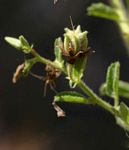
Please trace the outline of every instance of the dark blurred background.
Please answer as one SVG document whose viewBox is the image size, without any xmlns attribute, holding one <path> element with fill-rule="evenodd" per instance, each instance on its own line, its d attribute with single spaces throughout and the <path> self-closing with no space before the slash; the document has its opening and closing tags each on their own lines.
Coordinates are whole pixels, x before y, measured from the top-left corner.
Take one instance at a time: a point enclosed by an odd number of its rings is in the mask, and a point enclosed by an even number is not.
<svg viewBox="0 0 129 150">
<path fill-rule="evenodd" d="M 88 32 L 89 46 L 96 51 L 94 54 L 90 55 L 84 79 L 91 88 L 97 93 L 100 85 L 105 79 L 106 69 L 111 62 L 118 60 L 121 64 L 121 79 L 124 80 L 129 81 L 128 72 L 129 74 L 129 59 L 127 55 L 126 50 L 122 41 L 117 27 L 114 22 L 102 19 L 86 16 L 86 8 L 93 2 L 98 2 L 94 0 L 60 0 L 54 5 L 53 0 L 24 0 L 20 1 L 16 0 L 11 1 L 9 0 L 0 0 L 0 78 L 0 150 L 78 150 L 124 150 L 128 149 L 128 139 L 124 131 L 116 125 L 115 120 L 109 113 L 96 106 L 92 106 L 69 104 L 63 104 L 62 107 L 66 112 L 67 116 L 66 118 L 57 118 L 56 113 L 51 104 L 53 100 L 54 93 L 48 89 L 46 98 L 43 94 L 44 83 L 30 76 L 28 78 L 19 80 L 16 85 L 12 84 L 12 77 L 16 67 L 24 61 L 24 56 L 6 43 L 3 38 L 8 35 L 9 36 L 18 37 L 19 35 L 23 35 L 27 38 L 29 42 L 34 44 L 35 49 L 42 55 L 48 58 L 53 58 L 53 44 L 55 38 L 63 35 L 65 27 L 71 27 L 69 16 L 72 16 L 74 25 L 80 24 L 83 30 L 87 30 Z M 65 80 L 63 75 L 57 82 L 57 90 L 59 91 L 68 90 L 68 82 Z M 39 64 L 35 66 L 33 71 L 41 75 L 44 74 L 42 65 Z M 100 0 L 107 3 L 108 1 Z"/>
</svg>

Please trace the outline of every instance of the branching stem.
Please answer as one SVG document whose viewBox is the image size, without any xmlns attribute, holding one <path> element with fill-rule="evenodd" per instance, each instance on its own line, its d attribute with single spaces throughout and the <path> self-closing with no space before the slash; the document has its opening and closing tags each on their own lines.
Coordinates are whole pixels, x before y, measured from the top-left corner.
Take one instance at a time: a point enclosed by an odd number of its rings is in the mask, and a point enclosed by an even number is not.
<svg viewBox="0 0 129 150">
<path fill-rule="evenodd" d="M 109 112 L 113 115 L 117 115 L 118 113 L 116 109 L 110 104 L 96 95 L 82 80 L 81 81 L 77 83 L 77 86 L 86 94 L 94 101 L 94 103 L 98 105 Z M 39 63 L 40 62 L 44 64 L 48 64 L 56 68 L 60 69 L 63 73 L 67 75 L 67 71 L 66 73 L 65 69 L 63 69 L 56 64 L 58 63 L 49 60 L 45 58 L 44 58 L 41 56 L 33 49 L 31 52 L 37 59 Z"/>
</svg>

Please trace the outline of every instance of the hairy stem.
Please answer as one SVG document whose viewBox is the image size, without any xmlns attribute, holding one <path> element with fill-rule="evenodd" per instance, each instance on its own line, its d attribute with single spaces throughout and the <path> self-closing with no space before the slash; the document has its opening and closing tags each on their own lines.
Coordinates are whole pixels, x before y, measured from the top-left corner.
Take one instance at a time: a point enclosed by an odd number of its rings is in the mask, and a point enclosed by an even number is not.
<svg viewBox="0 0 129 150">
<path fill-rule="evenodd" d="M 59 69 L 65 73 L 65 72 L 64 68 L 60 67 L 60 65 L 59 65 L 55 62 L 54 61 L 50 61 L 50 60 L 45 58 L 41 56 L 33 49 L 31 49 L 31 51 L 32 55 L 38 59 L 38 62 L 42 63 L 47 65 L 47 64 L 52 66 L 58 69 Z"/>
<path fill-rule="evenodd" d="M 92 100 L 93 98 L 95 103 L 103 108 L 108 111 L 112 114 L 114 115 L 114 110 L 113 106 L 108 103 L 96 95 L 82 80 L 78 83 L 78 86 L 81 90 L 82 88 L 82 91 L 92 98 Z"/>
</svg>

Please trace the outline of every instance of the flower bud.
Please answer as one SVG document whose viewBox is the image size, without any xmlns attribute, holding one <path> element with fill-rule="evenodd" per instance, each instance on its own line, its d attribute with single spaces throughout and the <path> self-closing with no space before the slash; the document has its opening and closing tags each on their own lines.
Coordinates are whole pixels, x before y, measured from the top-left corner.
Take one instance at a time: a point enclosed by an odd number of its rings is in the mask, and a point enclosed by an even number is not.
<svg viewBox="0 0 129 150">
<path fill-rule="evenodd" d="M 20 35 L 18 39 L 11 37 L 5 37 L 6 43 L 7 41 L 10 45 L 19 50 L 22 51 L 27 54 L 31 52 L 31 47 L 26 39 L 21 35 L 21 37 Z"/>
<path fill-rule="evenodd" d="M 88 42 L 87 37 L 87 33 L 88 33 L 87 31 L 83 32 L 81 30 L 80 24 L 75 30 L 71 30 L 67 28 L 65 28 L 64 39 L 64 50 L 67 54 L 67 52 L 71 46 L 73 49 L 73 54 L 75 54 L 79 51 L 83 51 L 87 49 Z"/>
</svg>

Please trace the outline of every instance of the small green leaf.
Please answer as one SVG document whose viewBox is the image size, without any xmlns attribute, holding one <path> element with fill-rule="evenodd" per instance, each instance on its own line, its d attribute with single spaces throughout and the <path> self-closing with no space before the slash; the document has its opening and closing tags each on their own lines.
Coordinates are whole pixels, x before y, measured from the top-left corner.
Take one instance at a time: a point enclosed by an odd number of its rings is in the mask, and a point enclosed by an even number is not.
<svg viewBox="0 0 129 150">
<path fill-rule="evenodd" d="M 119 113 L 119 117 L 116 117 L 117 124 L 119 125 L 126 130 L 129 131 L 129 108 L 125 103 L 121 102 L 120 104 L 119 111 L 120 115 Z"/>
<path fill-rule="evenodd" d="M 61 48 L 63 48 L 63 43 L 60 37 L 56 39 L 54 45 L 55 59 L 56 62 L 60 64 L 58 65 L 62 65 L 63 67 L 64 61 L 62 57 L 62 52 Z"/>
<path fill-rule="evenodd" d="M 70 82 L 69 83 L 70 87 L 72 88 L 76 87 L 76 84 L 80 81 L 84 74 L 84 72 L 86 68 L 87 57 L 88 56 L 84 55 L 80 57 L 79 57 L 75 60 L 74 64 L 69 64 L 68 62 L 67 67 L 67 71 L 68 75 L 67 80 L 68 78 Z"/>
<path fill-rule="evenodd" d="M 35 63 L 37 62 L 37 58 L 34 58 L 26 60 L 25 59 L 24 68 L 22 72 L 22 75 L 25 77 L 29 74 L 30 70 Z"/>
<path fill-rule="evenodd" d="M 120 110 L 121 118 L 127 123 L 129 123 L 129 109 L 127 105 L 123 102 L 121 102 L 120 105 Z"/>
<path fill-rule="evenodd" d="M 88 7 L 87 11 L 88 9 L 88 15 L 93 16 L 99 17 L 112 20 L 119 21 L 120 18 L 116 11 L 111 7 L 105 4 L 101 3 L 97 3 L 95 4 L 96 3 L 93 4 L 89 7 Z"/>
<path fill-rule="evenodd" d="M 80 80 L 83 76 L 85 68 L 86 69 L 87 55 L 86 57 L 85 55 L 81 57 L 76 60 L 73 68 L 73 74 L 72 74 L 74 79 L 78 81 L 80 81 Z"/>
<path fill-rule="evenodd" d="M 121 81 L 120 79 L 119 84 L 118 93 L 120 97 L 123 97 L 129 99 L 129 83 L 124 81 Z M 106 83 L 103 83 L 100 87 L 99 92 L 100 90 L 100 94 L 104 96 L 105 95 L 107 94 L 106 91 L 107 86 Z"/>
<path fill-rule="evenodd" d="M 20 40 L 22 45 L 26 47 L 29 47 L 30 46 L 28 42 L 24 37 L 25 36 L 20 35 L 22 36 L 19 36 L 19 40 Z"/>
<path fill-rule="evenodd" d="M 107 95 L 117 100 L 118 100 L 119 96 L 118 91 L 119 83 L 120 69 L 120 63 L 118 62 L 114 62 L 116 63 L 112 63 L 108 68 L 106 79 L 106 91 Z"/>
<path fill-rule="evenodd" d="M 116 117 L 116 122 L 118 126 L 119 124 L 119 126 L 127 131 L 129 131 L 129 124 L 128 124 L 119 117 Z"/>
<path fill-rule="evenodd" d="M 31 47 L 28 42 L 24 37 L 25 36 L 20 35 L 22 36 L 19 36 L 19 41 L 20 39 L 22 49 L 24 53 L 30 53 L 31 51 Z"/>
<path fill-rule="evenodd" d="M 106 87 L 107 89 L 106 83 L 104 83 L 100 86 L 99 91 L 102 96 L 106 95 Z"/>
<path fill-rule="evenodd" d="M 77 103 L 90 104 L 91 102 L 89 99 L 85 98 L 82 94 L 72 91 L 64 91 L 66 92 L 62 92 L 58 94 L 54 97 L 54 101 L 57 102 L 64 102 Z"/>
<path fill-rule="evenodd" d="M 119 96 L 126 98 L 128 98 L 129 100 L 129 83 L 124 81 L 119 81 Z"/>
</svg>

